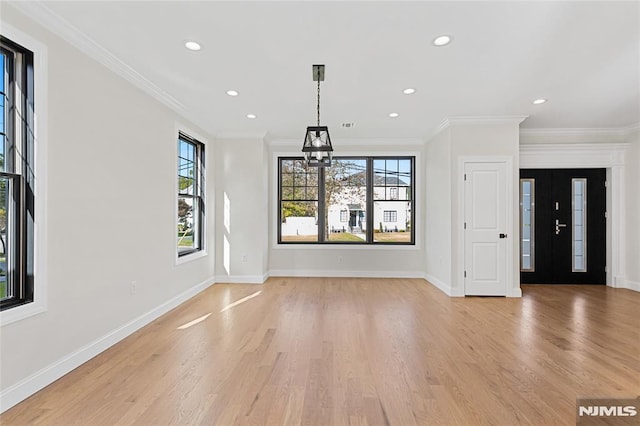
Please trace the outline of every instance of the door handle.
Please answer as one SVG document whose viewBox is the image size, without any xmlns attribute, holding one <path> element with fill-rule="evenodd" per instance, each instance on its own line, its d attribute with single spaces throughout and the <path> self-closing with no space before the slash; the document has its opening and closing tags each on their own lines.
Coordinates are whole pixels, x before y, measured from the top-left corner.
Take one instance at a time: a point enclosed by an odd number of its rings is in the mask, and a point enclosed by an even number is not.
<svg viewBox="0 0 640 426">
<path fill-rule="evenodd" d="M 502 238 L 507 238 L 507 234 L 501 233 L 499 234 L 499 238 L 504 239 Z"/>
<path fill-rule="evenodd" d="M 555 221 L 555 234 L 558 235 L 559 235 L 561 226 L 562 227 L 566 227 L 568 225 L 560 223 L 559 224 L 559 220 L 557 218 Z"/>
</svg>

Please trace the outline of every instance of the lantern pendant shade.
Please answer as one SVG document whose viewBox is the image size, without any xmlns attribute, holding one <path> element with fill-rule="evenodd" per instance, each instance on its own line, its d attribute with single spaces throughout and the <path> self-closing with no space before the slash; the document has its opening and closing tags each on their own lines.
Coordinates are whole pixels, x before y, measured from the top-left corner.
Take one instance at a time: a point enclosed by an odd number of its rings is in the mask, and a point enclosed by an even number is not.
<svg viewBox="0 0 640 426">
<path fill-rule="evenodd" d="M 316 167 L 327 167 L 331 166 L 333 148 L 331 142 L 329 132 L 327 126 L 309 126 L 307 129 L 302 149 L 307 166 Z"/>
<path fill-rule="evenodd" d="M 313 73 L 313 81 L 317 82 L 317 125 L 307 127 L 302 149 L 305 161 L 307 167 L 327 167 L 331 166 L 333 148 L 331 142 L 329 134 L 328 127 L 320 125 L 320 82 L 324 81 L 325 69 L 325 65 L 313 65 L 312 69 Z"/>
</svg>

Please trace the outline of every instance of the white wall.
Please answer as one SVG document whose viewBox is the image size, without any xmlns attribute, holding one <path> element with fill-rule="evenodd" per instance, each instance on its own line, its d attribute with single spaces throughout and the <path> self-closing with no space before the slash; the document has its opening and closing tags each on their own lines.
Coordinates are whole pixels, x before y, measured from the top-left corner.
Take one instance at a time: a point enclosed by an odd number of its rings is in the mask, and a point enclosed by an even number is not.
<svg viewBox="0 0 640 426">
<path fill-rule="evenodd" d="M 518 240 L 518 210 L 519 127 L 522 117 L 496 117 L 492 118 L 470 118 L 450 119 L 445 127 L 427 143 L 427 230 L 426 277 L 448 294 L 455 296 L 464 296 L 463 270 L 462 209 L 461 198 L 463 173 L 461 159 L 476 157 L 497 157 L 509 159 L 512 163 L 511 175 L 507 177 L 512 182 L 512 227 L 507 232 L 511 237 L 512 258 L 507 275 L 507 296 L 521 296 L 519 277 Z"/>
<path fill-rule="evenodd" d="M 35 277 L 45 281 L 48 289 L 48 307 L 44 313 L 1 326 L 0 341 L 2 404 L 4 409 L 26 392 L 52 379 L 101 345 L 112 343 L 133 330 L 120 328 L 179 299 L 181 295 L 213 283 L 214 274 L 213 247 L 209 247 L 209 255 L 176 266 L 176 121 L 182 121 L 175 113 L 11 8 L 3 5 L 1 21 L 42 42 L 48 49 L 48 143 L 47 174 L 38 178 L 46 180 L 48 188 L 46 199 L 37 199 L 39 203 L 46 202 L 47 217 L 46 248 L 48 255 L 48 275 Z M 213 217 L 211 213 L 208 239 L 213 240 Z M 212 164 L 212 145 L 208 143 L 208 164 Z M 136 280 L 136 294 L 131 294 L 129 284 Z M 213 178 L 208 178 L 210 195 L 214 190 Z M 97 340 L 108 335 L 112 336 L 96 345 Z"/>
<path fill-rule="evenodd" d="M 626 286 L 634 289 L 640 292 L 640 183 L 640 129 L 636 128 L 636 130 L 630 134 L 628 141 L 630 145 L 627 149 L 625 157 L 625 170 L 626 174 L 625 179 L 626 186 L 625 203 L 626 209 L 625 216 L 626 238 L 626 245 L 625 249 L 626 253 L 626 272 L 625 274 Z"/>
<path fill-rule="evenodd" d="M 425 265 L 426 271 L 426 277 L 429 281 L 449 294 L 451 285 L 452 245 L 452 218 L 451 213 L 453 193 L 451 183 L 452 179 L 451 172 L 451 150 L 450 129 L 447 128 L 440 132 L 426 145 L 425 162 L 427 199 L 425 204 L 426 212 L 426 261 Z"/>
<path fill-rule="evenodd" d="M 507 175 L 507 179 L 511 179 L 512 187 L 512 214 L 511 218 L 512 226 L 507 232 L 512 245 L 511 269 L 507 271 L 507 295 L 514 296 L 520 296 L 519 259 L 518 223 L 519 213 L 519 128 L 520 118 L 502 120 L 494 119 L 453 122 L 450 127 L 451 131 L 451 165 L 452 173 L 451 190 L 453 195 L 452 200 L 452 242 L 452 293 L 456 295 L 463 295 L 463 285 L 461 272 L 463 268 L 462 226 L 458 218 L 462 218 L 462 211 L 464 207 L 460 202 L 460 182 L 465 171 L 460 169 L 460 157 L 482 157 L 486 156 L 507 157 L 512 161 L 512 176 Z"/>
<path fill-rule="evenodd" d="M 222 139 L 216 141 L 216 164 L 217 210 L 216 233 L 219 237 L 216 241 L 216 282 L 263 282 L 268 266 L 267 240 L 268 236 L 268 185 L 265 144 L 262 138 L 246 139 Z"/>
<path fill-rule="evenodd" d="M 277 156 L 300 156 L 301 141 L 275 141 L 271 143 L 270 182 L 270 194 L 271 232 L 269 236 L 269 246 L 270 254 L 269 269 L 272 276 L 300 275 L 309 276 L 350 276 L 423 277 L 425 270 L 424 266 L 425 252 L 424 246 L 425 200 L 424 167 L 421 166 L 424 152 L 424 144 L 417 140 L 406 141 L 400 140 L 333 140 L 334 156 L 361 155 L 416 155 L 416 246 L 396 246 L 392 247 L 370 246 L 349 247 L 342 245 L 307 246 L 303 245 L 277 245 Z"/>
</svg>

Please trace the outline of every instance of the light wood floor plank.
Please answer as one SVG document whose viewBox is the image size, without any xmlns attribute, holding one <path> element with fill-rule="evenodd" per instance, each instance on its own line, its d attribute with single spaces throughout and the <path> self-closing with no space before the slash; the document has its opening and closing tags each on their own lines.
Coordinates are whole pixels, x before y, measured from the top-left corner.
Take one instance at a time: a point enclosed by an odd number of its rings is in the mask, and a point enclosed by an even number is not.
<svg viewBox="0 0 640 426">
<path fill-rule="evenodd" d="M 143 424 L 290 425 L 411 425 L 444 424 L 459 425 L 574 424 L 576 397 L 634 397 L 640 393 L 639 293 L 600 286 L 523 286 L 524 298 L 450 298 L 421 279 L 271 278 L 264 286 L 217 284 L 139 331 L 0 416 L 2 425 L 42 424 L 117 425 Z M 202 321 L 183 329 L 178 328 L 203 317 Z"/>
</svg>

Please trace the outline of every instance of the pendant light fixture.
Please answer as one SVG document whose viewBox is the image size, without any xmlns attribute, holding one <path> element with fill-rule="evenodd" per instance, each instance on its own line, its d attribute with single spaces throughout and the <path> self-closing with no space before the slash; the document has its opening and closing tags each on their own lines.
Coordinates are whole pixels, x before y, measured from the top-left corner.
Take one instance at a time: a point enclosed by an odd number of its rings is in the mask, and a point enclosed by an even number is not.
<svg viewBox="0 0 640 426">
<path fill-rule="evenodd" d="M 313 81 L 317 81 L 317 126 L 311 126 L 307 127 L 305 138 L 303 144 L 302 151 L 304 155 L 306 165 L 313 167 L 327 167 L 331 166 L 333 148 L 331 142 L 329 134 L 328 127 L 320 125 L 320 82 L 324 81 L 325 65 L 313 65 Z"/>
</svg>

